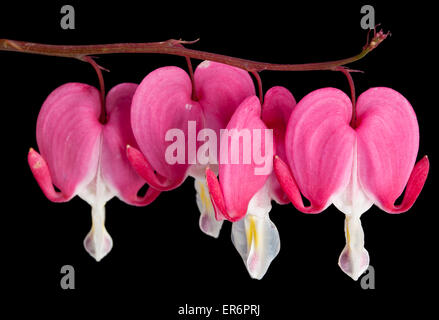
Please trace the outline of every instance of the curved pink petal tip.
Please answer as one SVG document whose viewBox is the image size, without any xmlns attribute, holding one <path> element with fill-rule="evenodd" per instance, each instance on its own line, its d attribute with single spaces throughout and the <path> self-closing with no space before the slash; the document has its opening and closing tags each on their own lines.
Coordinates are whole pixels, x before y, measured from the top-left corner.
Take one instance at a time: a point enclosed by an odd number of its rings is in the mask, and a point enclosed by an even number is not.
<svg viewBox="0 0 439 320">
<path fill-rule="evenodd" d="M 302 197 L 300 191 L 294 178 L 289 169 L 287 164 L 281 160 L 279 156 L 275 156 L 273 166 L 274 164 L 274 171 L 279 182 L 279 183 L 294 206 L 300 211 L 306 213 L 319 213 L 324 210 L 325 206 L 321 203 L 317 203 L 311 202 L 311 205 L 307 207 L 304 205 Z"/>
<path fill-rule="evenodd" d="M 178 180 L 170 180 L 165 177 L 160 176 L 149 163 L 148 161 L 141 151 L 134 147 L 127 145 L 126 150 L 127 157 L 134 170 L 143 178 L 145 179 L 152 188 L 162 191 L 166 191 L 171 190 L 176 188 L 184 182 L 185 176 L 181 176 Z"/>
<path fill-rule="evenodd" d="M 211 199 L 215 212 L 215 216 L 216 220 L 220 221 L 226 219 L 232 221 L 235 219 L 229 216 L 226 208 L 223 194 L 218 179 L 214 172 L 208 167 L 206 169 L 206 179 L 208 188 Z"/>
<path fill-rule="evenodd" d="M 402 201 L 400 205 L 394 205 L 394 202 L 381 202 L 380 205 L 383 210 L 389 213 L 401 213 L 406 211 L 410 209 L 413 205 L 422 190 L 428 175 L 430 163 L 428 157 L 424 156 L 415 166 L 413 169 L 407 184 L 405 193 Z"/>
<path fill-rule="evenodd" d="M 53 184 L 49 169 L 45 160 L 41 156 L 38 152 L 31 148 L 29 149 L 28 156 L 28 163 L 33 174 L 37 182 L 44 194 L 50 201 L 57 202 L 65 202 L 69 200 L 74 195 L 66 195 L 61 192 L 57 192 L 54 187 Z"/>
</svg>

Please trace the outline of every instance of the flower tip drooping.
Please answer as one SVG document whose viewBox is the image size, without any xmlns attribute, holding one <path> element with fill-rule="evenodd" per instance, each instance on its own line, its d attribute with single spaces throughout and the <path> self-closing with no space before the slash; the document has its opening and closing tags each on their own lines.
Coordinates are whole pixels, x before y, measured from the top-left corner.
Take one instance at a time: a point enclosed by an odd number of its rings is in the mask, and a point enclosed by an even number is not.
<svg viewBox="0 0 439 320">
<path fill-rule="evenodd" d="M 270 186 L 266 183 L 252 198 L 248 206 L 248 211 L 245 217 L 232 225 L 232 242 L 242 258 L 249 274 L 251 278 L 259 280 L 263 278 L 272 262 L 278 254 L 280 250 L 280 240 L 279 233 L 276 227 L 269 217 L 269 213 L 271 210 L 271 199 L 269 191 Z"/>
<path fill-rule="evenodd" d="M 338 264 L 341 269 L 345 273 L 354 280 L 357 281 L 360 276 L 366 271 L 369 265 L 369 254 L 364 248 L 358 257 L 354 257 L 347 246 L 345 248 L 340 256 Z"/>
<path fill-rule="evenodd" d="M 105 205 L 99 204 L 93 204 L 92 207 L 92 227 L 90 231 L 84 240 L 84 246 L 87 252 L 98 262 L 108 254 L 111 250 L 113 246 L 113 241 L 111 237 L 107 231 L 105 227 Z"/>
<path fill-rule="evenodd" d="M 87 236 L 84 240 L 84 246 L 87 252 L 98 262 L 102 260 L 111 250 L 113 246 L 113 242 L 111 237 L 105 229 L 104 227 L 102 235 L 98 238 L 95 232 L 92 230 Z"/>
<path fill-rule="evenodd" d="M 340 255 L 338 264 L 341 269 L 345 273 L 355 281 L 366 271 L 369 265 L 369 253 L 364 247 L 364 232 L 362 227 L 360 218 L 356 216 L 348 215 L 347 214 L 345 222 L 345 227 L 346 245 Z"/>
</svg>

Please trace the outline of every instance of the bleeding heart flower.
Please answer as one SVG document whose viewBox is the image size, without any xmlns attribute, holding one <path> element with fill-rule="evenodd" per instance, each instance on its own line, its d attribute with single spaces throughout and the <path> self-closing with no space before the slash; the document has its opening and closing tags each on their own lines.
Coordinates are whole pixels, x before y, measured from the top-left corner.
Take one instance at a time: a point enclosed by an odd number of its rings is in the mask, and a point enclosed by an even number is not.
<svg viewBox="0 0 439 320">
<path fill-rule="evenodd" d="M 359 98 L 356 105 L 357 115 L 354 127 L 349 126 L 352 115 L 352 102 L 342 91 L 332 88 L 319 89 L 309 94 L 298 103 L 289 120 L 286 135 L 285 144 L 288 167 L 279 157 L 274 159 L 275 172 L 282 187 L 296 208 L 304 213 L 317 213 L 322 211 L 332 203 L 346 215 L 345 226 L 346 245 L 340 256 L 339 263 L 342 270 L 355 280 L 366 270 L 369 264 L 369 256 L 364 246 L 364 234 L 359 217 L 374 204 L 389 213 L 398 213 L 406 211 L 411 207 L 421 191 L 427 176 L 429 168 L 428 158 L 424 157 L 415 165 L 419 141 L 419 130 L 416 116 L 409 102 L 399 93 L 389 88 L 380 87 L 367 90 Z M 402 193 L 406 189 L 401 205 L 394 205 L 395 201 Z M 300 192 L 310 201 L 310 206 L 304 206 Z"/>
<path fill-rule="evenodd" d="M 152 187 L 164 191 L 175 189 L 182 184 L 188 175 L 195 177 L 195 186 L 197 193 L 196 200 L 201 214 L 199 222 L 202 231 L 217 238 L 223 221 L 216 221 L 205 179 L 205 168 L 208 164 L 216 171 L 218 161 L 217 157 L 219 146 L 220 129 L 225 128 L 234 111 L 245 98 L 255 93 L 254 85 L 248 73 L 241 69 L 214 62 L 204 61 L 196 69 L 194 75 L 194 82 L 196 90 L 197 101 L 192 99 L 192 83 L 187 73 L 178 67 L 166 67 L 160 68 L 148 74 L 139 86 L 133 98 L 131 117 L 133 132 L 140 149 L 137 149 L 131 145 L 127 148 L 127 155 L 133 167 Z M 200 163 L 198 156 L 203 149 L 201 142 L 210 142 L 211 138 L 215 140 L 215 150 L 210 149 L 205 163 Z M 170 149 L 183 156 L 177 162 L 173 153 L 169 154 Z M 176 163 L 170 163 L 169 158 L 173 158 Z"/>
<path fill-rule="evenodd" d="M 36 132 L 37 142 L 41 155 L 31 148 L 28 155 L 28 162 L 34 176 L 46 197 L 53 202 L 65 202 L 77 195 L 89 203 L 92 208 L 92 228 L 84 241 L 85 248 L 98 262 L 112 249 L 112 240 L 105 228 L 105 203 L 115 196 L 129 204 L 143 206 L 152 202 L 160 192 L 150 188 L 142 198 L 137 196 L 138 190 L 146 183 L 131 167 L 126 157 L 125 148 L 127 144 L 136 145 L 130 126 L 130 108 L 132 97 L 137 87 L 136 83 L 123 83 L 113 88 L 107 95 L 106 106 L 108 121 L 104 124 L 99 122 L 101 107 L 100 95 L 97 89 L 88 85 L 79 83 L 69 83 L 59 87 L 50 94 L 44 103 L 38 116 Z M 54 190 L 54 185 L 61 191 Z"/>
<path fill-rule="evenodd" d="M 258 174 L 256 170 L 258 166 L 254 157 L 251 163 L 244 164 L 245 152 L 245 144 L 252 146 L 252 154 L 267 155 L 270 159 L 274 151 L 273 138 L 279 157 L 285 157 L 284 140 L 286 125 L 290 114 L 295 104 L 294 98 L 287 89 L 280 87 L 274 87 L 266 93 L 261 120 L 261 105 L 255 96 L 247 98 L 238 108 L 232 117 L 227 127 L 229 135 L 223 134 L 221 138 L 221 144 L 227 146 L 229 151 L 225 156 L 222 152 L 219 157 L 227 157 L 227 161 L 221 161 L 219 167 L 219 182 L 216 176 L 208 167 L 206 171 L 207 181 L 217 220 L 227 219 L 233 222 L 232 231 L 232 241 L 243 259 L 248 271 L 252 278 L 261 279 L 267 271 L 269 266 L 280 250 L 280 243 L 279 234 L 275 225 L 271 222 L 269 215 L 272 199 L 282 204 L 289 203 L 288 199 L 281 189 L 272 171 L 272 164 L 270 160 L 266 173 Z M 238 145 L 240 158 L 240 163 L 233 163 L 231 154 L 237 151 L 232 141 L 244 135 L 244 129 L 251 133 L 251 141 L 244 141 Z M 257 131 L 262 132 L 256 136 Z"/>
</svg>

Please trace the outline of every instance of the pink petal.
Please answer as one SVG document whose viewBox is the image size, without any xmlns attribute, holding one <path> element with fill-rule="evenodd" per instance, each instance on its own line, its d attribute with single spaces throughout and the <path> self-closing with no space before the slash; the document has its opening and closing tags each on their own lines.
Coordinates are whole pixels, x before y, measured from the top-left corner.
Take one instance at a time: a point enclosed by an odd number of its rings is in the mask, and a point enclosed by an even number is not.
<svg viewBox="0 0 439 320">
<path fill-rule="evenodd" d="M 216 220 L 220 221 L 226 219 L 234 219 L 228 215 L 222 190 L 216 175 L 208 166 L 206 169 L 206 180 L 210 195 L 211 199 L 215 212 L 215 216 Z"/>
<path fill-rule="evenodd" d="M 285 135 L 288 121 L 293 110 L 296 105 L 296 101 L 290 91 L 284 87 L 276 86 L 269 89 L 265 95 L 262 111 L 262 119 L 268 128 L 273 129 L 274 137 L 276 144 L 276 154 L 284 161 L 286 161 L 285 144 Z"/>
<path fill-rule="evenodd" d="M 253 96 L 243 101 L 232 117 L 227 127 L 228 130 L 237 129 L 229 135 L 222 134 L 221 139 L 221 145 L 227 146 L 228 152 L 227 159 L 223 153 L 220 154 L 219 177 L 226 210 L 223 214 L 226 218 L 232 221 L 236 221 L 241 219 L 246 214 L 249 201 L 258 190 L 262 188 L 272 171 L 272 157 L 270 157 L 268 172 L 265 174 L 255 174 L 256 164 L 252 155 L 248 164 L 245 163 L 244 150 L 249 149 L 254 154 L 256 148 L 259 153 L 262 149 L 262 154 L 274 152 L 265 146 L 265 137 L 267 128 L 260 118 L 261 112 L 261 106 L 257 97 Z M 238 137 L 240 132 L 245 132 L 247 129 L 251 137 L 251 146 L 245 148 L 241 137 L 239 145 L 239 150 L 233 149 L 234 145 L 231 140 L 235 137 Z M 252 145 L 255 138 L 253 130 L 260 130 L 261 134 L 261 141 L 255 146 Z M 232 153 L 239 152 L 239 163 L 233 163 Z M 218 206 L 217 199 L 212 195 L 213 202 Z"/>
<path fill-rule="evenodd" d="M 297 209 L 302 212 L 307 213 L 318 213 L 324 210 L 325 206 L 321 204 L 317 204 L 312 202 L 310 206 L 306 207 L 303 202 L 301 194 L 296 182 L 290 171 L 287 164 L 281 160 L 279 156 L 275 156 L 273 166 L 274 164 L 274 171 L 276 175 L 278 181 L 283 190 L 287 194 L 288 198 Z"/>
<path fill-rule="evenodd" d="M 196 121 L 196 134 L 203 125 L 203 116 L 201 108 L 198 102 L 191 100 L 192 85 L 188 75 L 182 69 L 175 67 L 164 67 L 151 72 L 142 82 L 137 89 L 133 98 L 131 114 L 131 122 L 134 136 L 145 159 L 135 158 L 141 162 L 132 165 L 138 169 L 142 162 L 149 164 L 142 170 L 136 171 L 152 186 L 161 190 L 169 190 L 181 184 L 185 179 L 189 165 L 195 160 L 188 153 L 188 144 L 184 145 L 185 157 L 185 164 L 170 164 L 165 160 L 166 148 L 173 143 L 164 139 L 169 129 L 180 129 L 188 139 L 188 121 Z M 155 174 L 154 169 L 158 175 L 157 179 L 150 179 Z"/>
<path fill-rule="evenodd" d="M 356 138 L 355 132 L 349 125 L 352 109 L 351 101 L 342 91 L 332 88 L 324 88 L 312 92 L 303 98 L 296 106 L 289 120 L 286 136 L 286 153 L 292 176 L 288 177 L 287 169 L 278 170 L 283 167 L 279 165 L 276 173 L 281 184 L 295 206 L 300 210 L 308 212 L 318 212 L 330 205 L 330 197 L 348 184 L 352 167 L 353 151 Z M 303 208 L 303 203 L 296 193 L 293 181 L 297 182 L 297 186 L 306 198 L 310 201 L 311 205 L 309 209 Z"/>
<path fill-rule="evenodd" d="M 429 166 L 428 159 L 424 158 L 413 170 L 417 156 L 419 141 L 419 130 L 416 116 L 410 104 L 401 94 L 390 88 L 379 87 L 369 89 L 358 98 L 357 107 L 358 159 L 359 177 L 362 185 L 369 196 L 375 199 L 376 204 L 386 211 L 393 213 L 398 213 L 408 210 L 412 205 L 423 187 L 428 171 Z M 404 200 L 400 206 L 394 206 L 394 202 L 402 193 L 407 184 L 407 189 Z"/>
<path fill-rule="evenodd" d="M 111 89 L 107 95 L 106 102 L 107 115 L 108 121 L 104 127 L 101 157 L 101 170 L 103 178 L 107 183 L 123 201 L 133 205 L 146 205 L 153 201 L 160 193 L 160 192 L 150 187 L 143 197 L 138 197 L 137 193 L 142 186 L 146 183 L 134 170 L 131 166 L 126 155 L 126 145 L 137 147 L 131 128 L 130 122 L 131 100 L 138 85 L 131 83 L 124 83 L 118 85 Z"/>
<path fill-rule="evenodd" d="M 389 213 L 401 213 L 406 211 L 410 209 L 416 200 L 420 193 L 425 183 L 429 170 L 429 161 L 427 156 L 424 156 L 415 166 L 412 171 L 406 187 L 406 190 L 401 204 L 396 206 L 391 202 L 388 204 L 380 204 L 383 210 Z"/>
<path fill-rule="evenodd" d="M 287 88 L 277 86 L 268 90 L 264 98 L 264 102 L 262 110 L 262 119 L 268 128 L 273 129 L 273 131 L 276 147 L 276 153 L 283 161 L 287 161 L 285 150 L 285 136 L 287 124 L 292 111 L 296 104 L 296 102 L 293 96 Z M 275 201 L 281 204 L 285 204 L 289 202 L 288 198 L 280 186 L 276 178 L 274 172 L 269 179 L 271 194 Z"/>
<path fill-rule="evenodd" d="M 202 106 L 205 117 L 205 126 L 216 131 L 218 137 L 220 137 L 219 130 L 225 128 L 236 109 L 244 99 L 255 94 L 255 90 L 253 82 L 248 72 L 242 69 L 219 63 L 210 61 L 203 61 L 196 69 L 194 75 L 198 100 Z"/>
<path fill-rule="evenodd" d="M 54 187 L 51 176 L 50 171 L 45 160 L 41 156 L 38 152 L 31 148 L 30 149 L 28 155 L 28 163 L 33 174 L 37 182 L 45 195 L 50 201 L 55 202 L 65 202 L 70 200 L 73 196 L 73 194 L 67 195 L 61 192 L 57 192 Z"/>
<path fill-rule="evenodd" d="M 127 144 L 126 152 L 127 158 L 133 168 L 141 177 L 147 181 L 150 186 L 156 189 L 161 191 L 165 191 L 173 189 L 178 187 L 182 182 L 181 180 L 172 181 L 158 174 L 150 164 L 141 151 Z"/>
<path fill-rule="evenodd" d="M 51 93 L 45 101 L 38 116 L 36 134 L 41 157 L 33 149 L 29 153 L 29 164 L 36 179 L 46 196 L 53 201 L 66 201 L 73 197 L 81 187 L 86 186 L 95 177 L 99 158 L 99 146 L 102 129 L 98 119 L 100 114 L 100 98 L 98 90 L 88 85 L 77 83 L 69 83 L 59 87 Z M 61 195 L 54 192 L 53 184 L 60 189 Z"/>
</svg>

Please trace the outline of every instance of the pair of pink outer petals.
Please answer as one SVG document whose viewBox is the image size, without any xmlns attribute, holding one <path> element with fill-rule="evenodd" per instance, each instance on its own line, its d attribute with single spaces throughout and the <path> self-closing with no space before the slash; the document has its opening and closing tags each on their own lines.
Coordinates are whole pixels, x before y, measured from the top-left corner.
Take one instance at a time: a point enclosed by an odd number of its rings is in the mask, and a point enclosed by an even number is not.
<svg viewBox="0 0 439 320">
<path fill-rule="evenodd" d="M 131 167 L 126 156 L 126 144 L 136 145 L 130 125 L 131 100 L 138 85 L 130 83 L 123 83 L 111 89 L 106 98 L 107 123 L 103 124 L 99 122 L 101 107 L 100 95 L 97 89 L 88 85 L 79 83 L 68 83 L 54 90 L 45 101 L 38 116 L 36 132 L 37 142 L 41 155 L 31 148 L 28 155 L 28 162 L 34 176 L 46 197 L 53 202 L 65 202 L 78 195 L 92 206 L 92 228 L 84 241 L 85 248 L 98 262 L 112 249 L 112 240 L 105 228 L 105 203 L 115 196 L 129 204 L 143 207 L 153 201 L 161 192 L 150 188 L 143 197 L 138 197 L 137 192 L 146 183 Z M 53 184 L 61 191 L 55 191 Z"/>
<path fill-rule="evenodd" d="M 296 101 L 286 88 L 274 87 L 267 92 L 261 120 L 261 105 L 255 94 L 254 84 L 247 72 L 237 68 L 205 60 L 195 70 L 194 79 L 197 101 L 192 100 L 192 83 L 187 73 L 176 67 L 164 67 L 151 72 L 140 84 L 133 99 L 131 119 L 134 136 L 139 145 L 139 149 L 130 146 L 127 150 L 128 158 L 135 169 L 153 188 L 164 191 L 176 188 L 190 175 L 196 179 L 197 201 L 201 212 L 200 227 L 207 234 L 217 237 L 224 219 L 235 222 L 232 228 L 232 240 L 243 259 L 251 276 L 260 279 L 279 250 L 279 236 L 276 228 L 267 215 L 271 208 L 271 198 L 282 204 L 288 202 L 272 171 L 272 156 L 269 157 L 268 173 L 264 175 L 255 174 L 256 165 L 253 160 L 250 164 L 230 164 L 222 164 L 220 157 L 220 145 L 224 143 L 220 135 L 220 129 L 236 130 L 230 136 L 238 135 L 240 129 L 247 129 L 252 133 L 254 129 L 274 129 L 275 142 L 279 155 L 284 154 L 283 141 L 287 120 Z M 203 129 L 208 128 L 214 132 L 218 150 L 216 156 L 209 154 L 209 164 L 199 164 L 189 150 L 190 141 L 184 141 L 183 149 L 186 159 L 185 164 L 169 164 L 165 157 L 167 148 L 179 141 L 164 141 L 170 129 L 180 129 L 187 138 L 190 134 L 188 127 L 189 121 L 196 121 L 195 137 Z M 198 141 L 195 149 L 199 150 L 203 141 Z M 243 146 L 241 142 L 239 152 L 242 160 Z M 264 145 L 255 147 L 260 149 L 265 154 Z M 263 131 L 260 139 L 265 142 L 265 136 Z M 215 176 L 219 172 L 220 185 Z M 210 190 L 211 202 L 206 184 Z M 224 142 L 230 146 L 231 140 Z"/>
<path fill-rule="evenodd" d="M 274 161 L 274 169 L 279 182 L 293 204 L 299 210 L 306 213 L 319 213 L 332 203 L 346 215 L 345 225 L 346 245 L 339 258 L 339 265 L 343 271 L 355 280 L 366 270 L 369 264 L 369 256 L 364 246 L 364 236 L 359 217 L 374 204 L 389 213 L 400 213 L 410 209 L 423 187 L 429 170 L 429 162 L 426 156 L 415 165 L 419 142 L 419 129 L 415 113 L 410 104 L 401 94 L 389 88 L 377 87 L 368 90 L 360 95 L 356 104 L 357 116 L 354 128 L 350 126 L 352 114 L 352 104 L 349 98 L 340 90 L 332 88 L 319 89 L 305 96 L 295 107 L 288 122 L 285 140 L 286 160 L 276 157 Z M 399 206 L 394 204 L 396 200 L 406 188 L 402 202 Z M 310 201 L 310 206 L 304 206 L 301 193 Z"/>
</svg>

